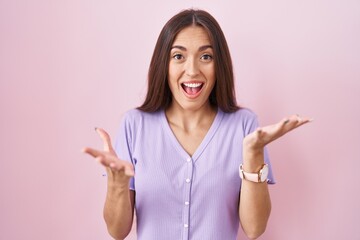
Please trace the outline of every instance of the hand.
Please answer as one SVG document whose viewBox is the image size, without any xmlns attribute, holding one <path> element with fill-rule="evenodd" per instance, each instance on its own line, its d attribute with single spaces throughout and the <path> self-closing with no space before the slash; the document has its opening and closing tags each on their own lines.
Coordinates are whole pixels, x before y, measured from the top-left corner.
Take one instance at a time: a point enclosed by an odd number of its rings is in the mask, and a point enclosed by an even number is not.
<svg viewBox="0 0 360 240">
<path fill-rule="evenodd" d="M 264 127 L 260 127 L 250 134 L 245 137 L 243 143 L 245 149 L 256 151 L 262 151 L 264 146 L 277 139 L 296 128 L 301 126 L 312 121 L 312 119 L 306 118 L 300 118 L 299 115 L 293 115 L 284 119 L 278 123 L 270 125 Z"/>
<path fill-rule="evenodd" d="M 96 131 L 100 136 L 103 141 L 104 146 L 104 150 L 102 151 L 91 148 L 84 148 L 82 151 L 94 157 L 101 164 L 106 167 L 109 182 L 116 183 L 124 184 L 128 184 L 130 178 L 134 176 L 134 170 L 132 164 L 126 161 L 118 159 L 117 155 L 112 147 L 110 137 L 108 133 L 104 130 L 96 127 Z"/>
</svg>

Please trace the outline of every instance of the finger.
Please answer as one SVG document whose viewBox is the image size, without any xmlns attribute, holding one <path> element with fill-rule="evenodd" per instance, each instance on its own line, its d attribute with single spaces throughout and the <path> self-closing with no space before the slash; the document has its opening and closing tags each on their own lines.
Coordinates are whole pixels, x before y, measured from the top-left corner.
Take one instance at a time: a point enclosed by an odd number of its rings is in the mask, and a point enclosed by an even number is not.
<svg viewBox="0 0 360 240">
<path fill-rule="evenodd" d="M 292 130 L 302 125 L 312 121 L 312 119 L 306 117 L 302 117 L 298 114 L 297 114 L 290 116 L 290 117 L 283 120 L 282 122 L 285 127 L 287 130 L 288 131 Z"/>
<path fill-rule="evenodd" d="M 112 146 L 110 137 L 108 133 L 103 129 L 99 128 L 95 128 L 96 132 L 98 133 L 100 137 L 103 141 L 104 151 L 109 151 L 107 152 L 115 153 L 115 151 L 114 151 Z"/>
<path fill-rule="evenodd" d="M 113 162 L 108 166 L 114 171 L 123 171 L 125 175 L 130 176 L 134 176 L 134 170 L 132 164 L 129 163 L 124 161 L 115 161 L 117 162 Z"/>
<path fill-rule="evenodd" d="M 287 125 L 285 124 L 289 123 L 290 119 L 288 118 L 283 119 L 280 123 L 282 125 Z"/>
<path fill-rule="evenodd" d="M 97 158 L 98 162 L 104 166 L 106 167 L 117 166 L 113 164 L 115 164 L 119 162 L 120 162 L 118 158 L 114 156 L 109 154 L 105 154 L 104 156 L 101 156 Z"/>
<path fill-rule="evenodd" d="M 297 115 L 294 115 L 290 116 L 281 120 L 281 121 L 274 125 L 274 128 L 272 128 L 273 132 L 273 136 L 278 136 L 275 138 L 277 138 L 283 135 L 299 126 L 300 121 L 299 123 L 300 117 Z"/>
<path fill-rule="evenodd" d="M 296 117 L 297 125 L 296 127 L 300 126 L 304 124 L 312 121 L 313 120 L 307 117 L 299 116 L 301 115 L 297 114 L 294 116 Z"/>
<path fill-rule="evenodd" d="M 127 168 L 129 163 L 124 161 L 111 161 L 113 162 L 109 163 L 109 167 L 113 170 L 119 171 L 121 170 L 125 170 L 126 166 Z"/>
<path fill-rule="evenodd" d="M 285 122 L 285 124 L 286 126 L 291 128 L 296 126 L 301 120 L 301 117 L 297 114 L 293 114 L 295 115 L 291 115 L 290 118 L 289 116 Z"/>
<path fill-rule="evenodd" d="M 297 128 L 298 127 L 307 123 L 309 123 L 313 121 L 313 119 L 307 118 L 302 117 L 298 122 Z"/>
<path fill-rule="evenodd" d="M 99 156 L 94 159 L 99 163 L 102 164 L 103 158 L 102 156 Z"/>
<path fill-rule="evenodd" d="M 97 157 L 103 156 L 104 154 L 104 152 L 91 148 L 85 147 L 87 148 L 83 148 L 82 151 L 83 152 L 88 154 L 96 158 Z"/>
<path fill-rule="evenodd" d="M 82 149 L 82 152 L 87 153 L 97 159 L 95 160 L 104 166 L 107 167 L 109 167 L 112 162 L 116 162 L 119 161 L 117 157 L 109 154 L 103 151 L 101 151 L 91 148 L 86 148 Z"/>
</svg>

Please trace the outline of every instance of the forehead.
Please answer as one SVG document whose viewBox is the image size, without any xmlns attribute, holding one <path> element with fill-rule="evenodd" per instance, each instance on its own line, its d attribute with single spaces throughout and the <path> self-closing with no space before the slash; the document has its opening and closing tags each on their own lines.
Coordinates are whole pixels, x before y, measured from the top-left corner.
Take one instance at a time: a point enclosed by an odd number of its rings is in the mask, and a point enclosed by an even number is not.
<svg viewBox="0 0 360 240">
<path fill-rule="evenodd" d="M 209 45 L 211 44 L 209 36 L 207 32 L 203 27 L 197 26 L 190 26 L 183 29 L 177 34 L 173 43 L 173 45 Z"/>
</svg>

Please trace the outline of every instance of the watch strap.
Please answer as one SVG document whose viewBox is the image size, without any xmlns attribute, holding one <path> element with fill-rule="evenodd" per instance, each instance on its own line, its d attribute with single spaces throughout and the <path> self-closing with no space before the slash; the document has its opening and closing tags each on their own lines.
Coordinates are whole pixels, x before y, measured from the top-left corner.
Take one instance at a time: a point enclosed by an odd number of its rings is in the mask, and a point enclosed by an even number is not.
<svg viewBox="0 0 360 240">
<path fill-rule="evenodd" d="M 247 180 L 253 182 L 259 183 L 261 182 L 265 182 L 266 180 L 265 181 L 261 181 L 261 177 L 260 173 L 263 168 L 266 164 L 263 164 L 261 168 L 257 173 L 252 173 L 246 172 L 243 170 L 243 166 L 244 165 L 240 164 L 239 169 L 239 175 L 241 179 Z"/>
</svg>

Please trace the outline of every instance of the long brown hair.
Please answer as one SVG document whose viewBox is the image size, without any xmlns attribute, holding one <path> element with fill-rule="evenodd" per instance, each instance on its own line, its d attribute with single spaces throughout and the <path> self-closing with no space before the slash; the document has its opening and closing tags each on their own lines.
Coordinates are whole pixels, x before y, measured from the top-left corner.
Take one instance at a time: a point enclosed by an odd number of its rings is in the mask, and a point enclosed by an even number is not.
<svg viewBox="0 0 360 240">
<path fill-rule="evenodd" d="M 238 110 L 240 106 L 237 106 L 234 85 L 234 80 L 231 56 L 228 47 L 225 37 L 218 23 L 208 12 L 201 10 L 188 9 L 180 12 L 171 18 L 164 26 L 158 38 L 150 64 L 148 75 L 148 88 L 146 97 L 144 103 L 137 109 L 147 112 L 154 112 L 161 109 L 166 109 L 170 104 L 172 100 L 172 95 L 168 83 L 168 72 L 170 53 L 172 45 L 178 33 L 185 28 L 192 25 L 203 27 L 207 31 L 213 48 L 216 80 L 214 87 L 209 97 L 210 104 L 218 107 L 225 112 L 234 112 Z"/>
</svg>

